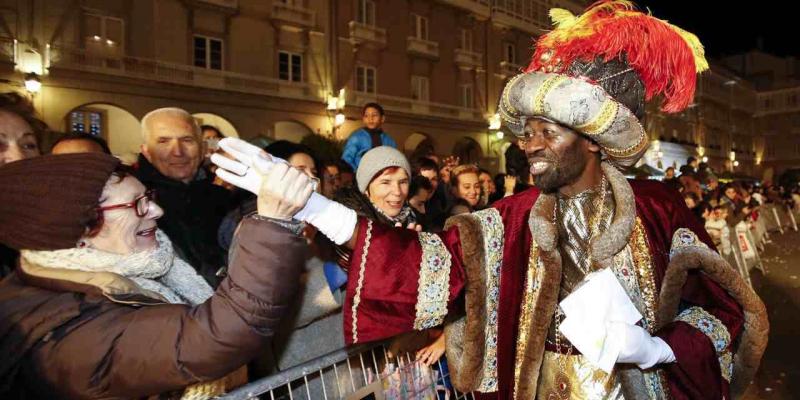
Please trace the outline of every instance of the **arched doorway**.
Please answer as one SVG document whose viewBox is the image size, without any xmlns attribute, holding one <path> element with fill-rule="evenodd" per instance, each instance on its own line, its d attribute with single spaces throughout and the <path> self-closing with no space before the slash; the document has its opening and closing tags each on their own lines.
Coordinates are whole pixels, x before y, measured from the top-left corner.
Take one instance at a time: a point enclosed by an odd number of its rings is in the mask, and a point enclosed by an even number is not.
<svg viewBox="0 0 800 400">
<path fill-rule="evenodd" d="M 483 156 L 482 150 L 478 142 L 471 138 L 467 137 L 463 137 L 454 145 L 452 155 L 459 157 L 461 164 L 478 164 L 481 160 Z"/>
<path fill-rule="evenodd" d="M 435 154 L 435 147 L 432 141 L 428 135 L 421 133 L 413 133 L 403 142 L 403 150 L 406 155 L 408 155 L 410 162 L 424 156 Z"/>
<path fill-rule="evenodd" d="M 301 141 L 306 135 L 313 134 L 313 132 L 309 127 L 302 123 L 289 120 L 291 121 L 280 121 L 276 122 L 274 127 L 275 137 L 276 140 L 286 140 L 295 143 L 300 143 Z"/>
<path fill-rule="evenodd" d="M 226 137 L 233 137 L 238 138 L 239 136 L 238 132 L 230 121 L 216 114 L 210 113 L 196 113 L 192 116 L 197 120 L 198 125 L 209 125 L 219 129 L 222 134 Z"/>
<path fill-rule="evenodd" d="M 134 163 L 138 156 L 142 142 L 140 121 L 130 112 L 116 105 L 105 103 L 90 103 L 75 108 L 67 113 L 64 118 L 65 132 L 84 132 L 99 136 L 106 140 L 112 153 L 128 164 Z"/>
</svg>

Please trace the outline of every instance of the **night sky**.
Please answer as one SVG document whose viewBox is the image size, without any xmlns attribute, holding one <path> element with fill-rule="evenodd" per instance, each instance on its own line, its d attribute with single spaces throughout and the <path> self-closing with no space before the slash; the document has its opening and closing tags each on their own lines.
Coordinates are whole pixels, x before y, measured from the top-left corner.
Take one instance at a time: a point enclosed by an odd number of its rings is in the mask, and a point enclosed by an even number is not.
<svg viewBox="0 0 800 400">
<path fill-rule="evenodd" d="M 756 49 L 759 37 L 763 43 L 762 49 L 766 52 L 780 56 L 791 56 L 800 57 L 800 3 L 795 0 L 774 1 L 768 0 L 753 1 L 709 0 L 640 0 L 635 2 L 641 10 L 650 9 L 655 17 L 666 20 L 697 35 L 705 46 L 707 55 L 715 58 Z"/>
</svg>

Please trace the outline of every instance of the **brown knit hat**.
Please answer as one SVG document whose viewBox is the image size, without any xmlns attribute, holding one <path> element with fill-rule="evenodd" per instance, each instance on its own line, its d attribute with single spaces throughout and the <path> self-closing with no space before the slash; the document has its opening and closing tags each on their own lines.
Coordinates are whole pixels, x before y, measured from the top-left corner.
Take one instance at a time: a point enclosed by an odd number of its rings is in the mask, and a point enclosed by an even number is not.
<svg viewBox="0 0 800 400">
<path fill-rule="evenodd" d="M 47 155 L 13 162 L 0 167 L 0 238 L 0 243 L 16 249 L 53 250 L 75 247 L 79 239 L 85 232 L 85 224 L 92 216 L 94 206 L 98 204 L 103 189 L 111 174 L 120 162 L 113 156 L 101 153 L 81 153 L 77 154 Z"/>
</svg>

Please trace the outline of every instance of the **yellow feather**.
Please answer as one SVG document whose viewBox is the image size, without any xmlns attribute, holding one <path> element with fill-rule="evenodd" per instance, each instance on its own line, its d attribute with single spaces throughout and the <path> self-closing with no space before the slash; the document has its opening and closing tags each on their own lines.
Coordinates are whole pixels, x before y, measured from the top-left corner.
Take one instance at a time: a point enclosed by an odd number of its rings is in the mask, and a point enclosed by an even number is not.
<svg viewBox="0 0 800 400">
<path fill-rule="evenodd" d="M 698 73 L 708 70 L 709 66 L 704 54 L 704 48 L 697 36 L 681 28 L 671 24 L 667 24 L 678 33 L 690 48 L 694 56 L 695 66 Z"/>
<path fill-rule="evenodd" d="M 567 29 L 571 27 L 575 23 L 576 19 L 575 15 L 568 10 L 559 8 L 554 8 L 549 10 L 549 15 L 553 23 L 557 29 L 562 28 Z"/>
</svg>

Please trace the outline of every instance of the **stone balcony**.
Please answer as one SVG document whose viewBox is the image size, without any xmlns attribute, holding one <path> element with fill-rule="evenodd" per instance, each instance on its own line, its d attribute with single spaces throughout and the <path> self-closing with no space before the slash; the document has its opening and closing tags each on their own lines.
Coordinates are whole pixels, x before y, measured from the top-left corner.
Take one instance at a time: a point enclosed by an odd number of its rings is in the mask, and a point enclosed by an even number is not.
<svg viewBox="0 0 800 400">
<path fill-rule="evenodd" d="M 421 39 L 414 37 L 407 37 L 407 52 L 410 54 L 436 60 L 439 59 L 439 46 L 437 42 Z"/>
<path fill-rule="evenodd" d="M 461 68 L 470 69 L 477 69 L 483 67 L 483 54 L 466 50 L 460 49 L 455 49 L 454 54 L 454 60 L 457 65 Z"/>
<path fill-rule="evenodd" d="M 278 2 L 274 2 L 273 5 L 271 18 L 279 23 L 304 28 L 313 28 L 316 22 L 315 17 L 315 13 L 313 10 L 303 7 Z"/>
<path fill-rule="evenodd" d="M 382 48 L 386 47 L 387 41 L 387 34 L 385 29 L 353 21 L 349 21 L 350 39 L 354 44 L 361 44 L 378 48 Z"/>
</svg>

